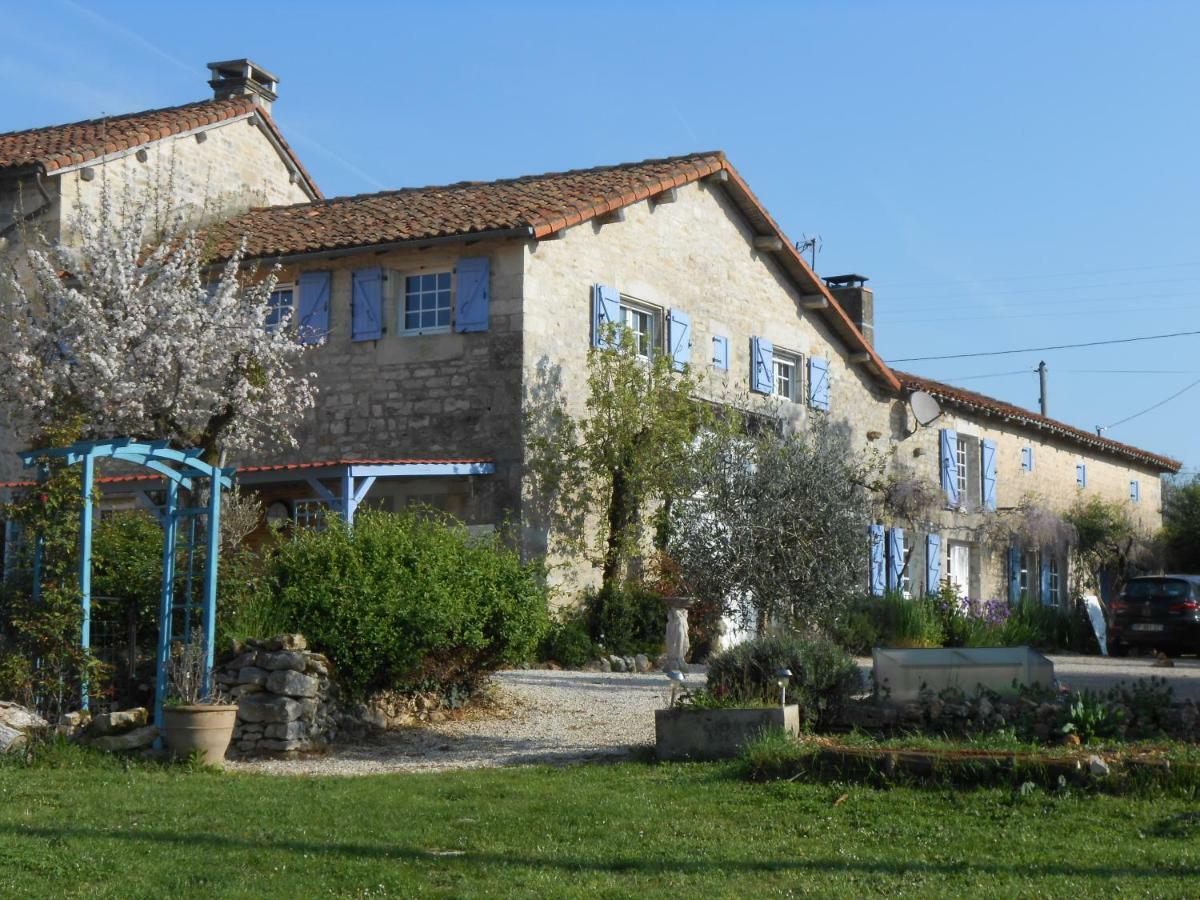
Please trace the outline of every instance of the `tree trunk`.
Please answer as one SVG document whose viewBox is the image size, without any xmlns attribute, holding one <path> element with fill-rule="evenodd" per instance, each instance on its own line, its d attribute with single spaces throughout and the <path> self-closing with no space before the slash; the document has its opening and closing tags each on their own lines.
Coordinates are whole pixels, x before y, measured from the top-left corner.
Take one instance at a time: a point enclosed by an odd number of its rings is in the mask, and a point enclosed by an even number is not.
<svg viewBox="0 0 1200 900">
<path fill-rule="evenodd" d="M 636 499 L 632 494 L 625 466 L 618 466 L 612 473 L 612 486 L 607 513 L 607 535 L 602 577 L 604 590 L 609 590 L 615 587 L 618 579 L 625 533 L 629 527 L 635 520 L 637 509 Z"/>
</svg>

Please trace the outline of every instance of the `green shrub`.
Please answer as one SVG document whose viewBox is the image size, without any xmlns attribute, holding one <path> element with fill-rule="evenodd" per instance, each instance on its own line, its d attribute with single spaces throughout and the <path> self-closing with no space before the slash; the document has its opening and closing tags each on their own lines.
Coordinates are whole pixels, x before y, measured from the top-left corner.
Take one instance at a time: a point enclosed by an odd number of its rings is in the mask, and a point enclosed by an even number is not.
<svg viewBox="0 0 1200 900">
<path fill-rule="evenodd" d="M 1023 596 L 1010 610 L 1010 614 L 1000 631 L 1000 643 L 1004 646 L 1017 646 L 1026 645 L 1041 649 L 1054 649 L 1067 647 L 1071 644 L 1075 628 L 1071 615 L 1051 606 L 1045 605 Z"/>
<path fill-rule="evenodd" d="M 274 566 L 276 608 L 290 630 L 305 634 L 312 646 L 329 656 L 348 692 L 357 696 L 375 689 L 472 689 L 494 668 L 530 659 L 549 625 L 548 610 L 539 567 L 521 563 L 516 553 L 495 540 L 475 540 L 455 521 L 422 513 L 394 514 L 366 511 L 357 516 L 352 530 L 333 523 L 323 531 L 302 530 L 279 546 Z"/>
<path fill-rule="evenodd" d="M 623 655 L 643 653 L 654 656 L 660 652 L 665 641 L 666 608 L 659 593 L 639 584 L 606 587 L 598 591 L 589 591 L 584 598 L 589 631 L 593 640 L 607 652 Z"/>
<path fill-rule="evenodd" d="M 540 659 L 554 661 L 567 668 L 580 668 L 598 654 L 590 634 L 585 616 L 582 610 L 573 608 L 561 612 L 553 618 L 540 647 L 539 653 Z"/>
<path fill-rule="evenodd" d="M 761 636 L 735 646 L 710 658 L 707 683 L 709 692 L 716 698 L 729 698 L 747 703 L 780 701 L 776 673 L 784 667 L 792 672 L 788 687 L 788 697 L 799 704 L 806 722 L 818 728 L 831 724 L 852 695 L 862 687 L 861 674 L 853 658 L 831 641 L 822 637 L 780 633 Z"/>
<path fill-rule="evenodd" d="M 844 647 L 855 654 L 869 654 L 874 647 L 921 648 L 942 646 L 945 640 L 942 607 L 937 596 L 907 599 L 899 593 L 891 592 L 880 596 L 861 596 L 852 602 L 833 629 L 834 638 Z"/>
</svg>

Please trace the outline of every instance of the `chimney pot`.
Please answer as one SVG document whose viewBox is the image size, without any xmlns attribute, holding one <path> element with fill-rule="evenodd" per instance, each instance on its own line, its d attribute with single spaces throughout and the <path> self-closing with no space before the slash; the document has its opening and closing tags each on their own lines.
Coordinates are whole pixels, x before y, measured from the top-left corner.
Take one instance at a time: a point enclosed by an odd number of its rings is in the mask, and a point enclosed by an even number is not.
<svg viewBox="0 0 1200 900">
<path fill-rule="evenodd" d="M 242 96 L 250 97 L 255 103 L 269 111 L 273 102 L 277 99 L 278 78 L 248 58 L 207 63 L 212 76 L 209 82 L 216 100 Z"/>
</svg>

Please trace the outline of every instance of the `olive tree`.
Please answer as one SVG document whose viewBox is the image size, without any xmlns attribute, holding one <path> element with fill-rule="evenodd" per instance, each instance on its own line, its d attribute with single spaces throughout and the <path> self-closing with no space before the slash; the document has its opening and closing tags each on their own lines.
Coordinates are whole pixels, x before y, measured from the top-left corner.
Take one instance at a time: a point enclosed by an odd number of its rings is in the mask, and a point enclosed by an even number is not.
<svg viewBox="0 0 1200 900">
<path fill-rule="evenodd" d="M 861 592 L 867 565 L 867 527 L 871 510 L 871 490 L 878 482 L 877 462 L 854 452 L 844 432 L 819 422 L 803 434 L 785 434 L 774 428 L 758 429 L 756 435 L 732 428 L 707 433 L 695 443 L 683 472 L 684 483 L 672 508 L 669 550 L 698 598 L 720 605 L 743 625 L 785 624 L 794 627 L 830 624 L 854 594 Z"/>
</svg>

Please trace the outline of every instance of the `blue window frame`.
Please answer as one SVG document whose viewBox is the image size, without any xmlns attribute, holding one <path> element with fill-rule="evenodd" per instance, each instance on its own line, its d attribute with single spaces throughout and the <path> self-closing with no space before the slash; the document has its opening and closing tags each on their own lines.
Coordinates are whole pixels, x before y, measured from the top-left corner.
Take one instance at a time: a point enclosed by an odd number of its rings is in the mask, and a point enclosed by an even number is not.
<svg viewBox="0 0 1200 900">
<path fill-rule="evenodd" d="M 268 331 L 275 331 L 286 322 L 290 322 L 293 313 L 294 291 L 291 286 L 278 288 L 270 294 L 268 301 L 268 310 L 265 324 Z"/>
<path fill-rule="evenodd" d="M 447 271 L 410 276 L 406 278 L 405 287 L 403 331 L 413 333 L 449 330 L 451 322 L 451 273 Z"/>
</svg>

